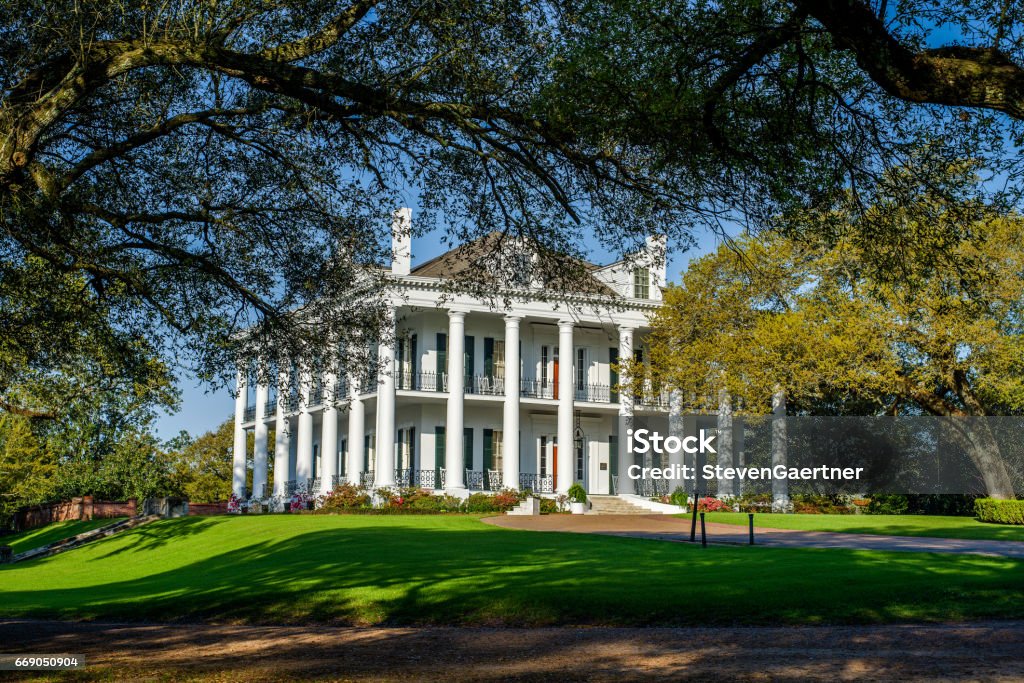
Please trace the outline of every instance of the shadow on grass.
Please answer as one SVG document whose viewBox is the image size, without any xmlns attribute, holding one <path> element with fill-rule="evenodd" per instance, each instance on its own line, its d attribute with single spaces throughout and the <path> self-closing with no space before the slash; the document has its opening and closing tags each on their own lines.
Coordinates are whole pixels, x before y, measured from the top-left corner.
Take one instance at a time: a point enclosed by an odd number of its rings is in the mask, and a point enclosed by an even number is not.
<svg viewBox="0 0 1024 683">
<path fill-rule="evenodd" d="M 367 519 L 343 522 L 336 528 L 300 531 L 283 519 L 272 526 L 290 534 L 283 538 L 257 538 L 236 549 L 217 552 L 218 538 L 236 540 L 254 528 L 243 519 L 193 518 L 158 523 L 132 531 L 137 537 L 79 560 L 103 579 L 79 588 L 61 588 L 61 564 L 26 563 L 19 581 L 0 581 L 0 615 L 169 621 L 209 620 L 263 623 L 544 625 L 549 624 L 639 625 L 657 624 L 870 622 L 1016 616 L 1024 599 L 1024 562 L 990 557 L 859 551 L 715 547 L 706 549 L 663 542 L 575 534 L 516 532 L 486 526 L 473 519 L 442 523 Z M 118 581 L 118 562 L 143 563 L 144 577 Z M 196 559 L 172 570 L 164 560 L 172 551 L 196 554 Z"/>
</svg>

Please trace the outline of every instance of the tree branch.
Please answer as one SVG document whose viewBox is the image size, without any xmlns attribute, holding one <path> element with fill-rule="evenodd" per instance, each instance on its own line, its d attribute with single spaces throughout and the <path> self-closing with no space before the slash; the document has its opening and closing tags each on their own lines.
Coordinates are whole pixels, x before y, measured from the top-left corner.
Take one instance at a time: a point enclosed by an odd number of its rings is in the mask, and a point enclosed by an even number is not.
<svg viewBox="0 0 1024 683">
<path fill-rule="evenodd" d="M 839 48 L 851 52 L 870 78 L 890 95 L 910 102 L 981 108 L 1004 112 L 1014 118 L 1024 120 L 1024 68 L 1013 62 L 998 47 L 988 48 L 952 46 L 916 51 L 910 50 L 888 31 L 882 19 L 875 15 L 865 3 L 858 0 L 792 0 L 792 4 L 820 22 L 831 35 Z"/>
</svg>

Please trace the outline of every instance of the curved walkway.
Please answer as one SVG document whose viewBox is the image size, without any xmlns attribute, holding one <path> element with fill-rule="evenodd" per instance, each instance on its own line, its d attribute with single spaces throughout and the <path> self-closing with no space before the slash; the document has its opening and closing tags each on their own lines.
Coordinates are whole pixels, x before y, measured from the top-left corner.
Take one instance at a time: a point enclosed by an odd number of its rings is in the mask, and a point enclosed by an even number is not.
<svg viewBox="0 0 1024 683">
<path fill-rule="evenodd" d="M 974 554 L 1003 557 L 1024 558 L 1024 542 L 878 535 L 777 529 L 755 527 L 755 544 L 763 546 L 817 548 L 836 548 L 869 550 Z M 526 530 L 600 534 L 679 542 L 690 541 L 690 520 L 666 515 L 544 515 L 540 516 L 504 516 L 485 518 L 483 522 L 501 527 Z M 707 523 L 708 543 L 746 545 L 748 541 L 748 529 L 742 526 L 714 523 Z M 698 526 L 697 536 L 699 542 L 700 532 Z"/>
</svg>

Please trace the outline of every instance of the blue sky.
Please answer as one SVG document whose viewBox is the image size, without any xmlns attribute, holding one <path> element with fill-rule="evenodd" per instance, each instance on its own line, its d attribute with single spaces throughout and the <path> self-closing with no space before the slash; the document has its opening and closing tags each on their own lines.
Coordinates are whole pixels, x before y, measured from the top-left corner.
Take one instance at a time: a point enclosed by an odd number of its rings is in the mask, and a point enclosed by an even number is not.
<svg viewBox="0 0 1024 683">
<path fill-rule="evenodd" d="M 161 439 L 171 438 L 184 429 L 195 437 L 214 428 L 233 415 L 234 406 L 233 399 L 227 389 L 213 392 L 204 384 L 196 382 L 195 378 L 182 373 L 178 383 L 182 398 L 180 410 L 173 414 L 161 414 L 156 423 L 156 432 Z M 686 251 L 680 249 L 678 245 L 669 244 L 668 281 L 678 281 L 680 274 L 692 258 L 708 253 L 717 247 L 718 241 L 716 236 L 703 229 L 695 235 L 697 244 Z M 443 250 L 439 232 L 417 237 L 413 242 L 413 264 L 421 263 L 440 254 Z M 595 253 L 591 258 L 596 262 L 606 262 L 610 260 Z M 417 218 L 414 209 L 413 222 Z"/>
</svg>

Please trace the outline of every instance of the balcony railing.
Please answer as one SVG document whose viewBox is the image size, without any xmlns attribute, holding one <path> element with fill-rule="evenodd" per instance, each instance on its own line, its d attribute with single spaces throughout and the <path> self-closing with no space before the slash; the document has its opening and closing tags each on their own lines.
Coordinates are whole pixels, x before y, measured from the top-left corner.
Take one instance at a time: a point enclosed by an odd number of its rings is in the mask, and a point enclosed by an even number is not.
<svg viewBox="0 0 1024 683">
<path fill-rule="evenodd" d="M 255 405 L 251 406 L 247 406 L 244 411 L 244 415 L 243 419 L 247 422 L 255 419 L 256 406 Z"/>
<path fill-rule="evenodd" d="M 264 408 L 264 416 L 270 416 L 275 415 L 278 403 L 276 398 L 274 399 L 270 399 L 265 403 Z"/>
<path fill-rule="evenodd" d="M 441 392 L 447 391 L 447 374 L 428 371 L 423 372 L 398 372 L 396 379 L 396 388 L 402 390 Z"/>
<path fill-rule="evenodd" d="M 610 386 L 601 384 L 588 384 L 584 385 L 575 385 L 575 400 L 583 402 L 604 403 L 609 403 L 611 399 Z"/>
<path fill-rule="evenodd" d="M 553 382 L 523 378 L 520 383 L 521 396 L 531 398 L 551 399 L 555 398 L 555 386 Z"/>
<path fill-rule="evenodd" d="M 417 487 L 431 489 L 443 489 L 445 485 L 445 469 L 443 468 L 428 470 L 413 470 L 412 475 L 413 476 L 412 485 Z"/>
<path fill-rule="evenodd" d="M 635 400 L 637 405 L 647 407 L 663 408 L 667 409 L 670 405 L 670 392 L 663 390 L 659 391 L 651 390 L 638 395 Z"/>
<path fill-rule="evenodd" d="M 469 394 L 499 396 L 504 395 L 504 377 L 488 375 L 477 375 L 479 376 L 466 377 L 465 382 L 464 393 Z"/>
<path fill-rule="evenodd" d="M 519 486 L 520 490 L 529 490 L 535 493 L 553 493 L 554 489 L 553 479 L 553 475 L 549 474 L 544 475 L 531 473 L 521 473 L 519 477 Z"/>
</svg>

